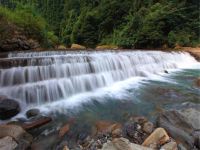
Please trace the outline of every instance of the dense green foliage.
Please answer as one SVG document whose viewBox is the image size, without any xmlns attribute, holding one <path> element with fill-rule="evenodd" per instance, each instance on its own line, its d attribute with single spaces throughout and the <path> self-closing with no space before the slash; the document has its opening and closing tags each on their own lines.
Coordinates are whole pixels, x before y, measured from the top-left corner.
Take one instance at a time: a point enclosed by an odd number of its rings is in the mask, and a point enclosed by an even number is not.
<svg viewBox="0 0 200 150">
<path fill-rule="evenodd" d="M 49 25 L 49 29 L 54 31 L 57 36 L 59 37 L 60 41 L 67 45 L 71 45 L 73 43 L 83 44 L 89 47 L 94 47 L 101 44 L 111 44 L 126 48 L 155 48 L 164 46 L 173 47 L 177 44 L 181 46 L 195 46 L 200 43 L 199 34 L 200 27 L 199 12 L 199 2 L 196 0 L 124 0 L 9 0 L 2 0 L 1 4 L 11 9 L 18 9 L 14 11 L 21 13 L 20 17 L 26 17 L 37 16 L 36 12 L 43 16 Z M 27 23 L 26 19 L 20 23 L 30 27 L 33 29 L 33 33 L 44 37 L 44 33 L 39 33 L 35 32 L 35 28 L 40 29 L 37 31 L 45 31 L 46 27 L 45 22 L 41 17 L 37 18 L 37 17 L 32 20 L 33 21 Z M 22 5 L 33 8 L 33 9 L 26 10 L 22 9 L 21 12 L 16 6 L 16 2 Z M 56 39 L 53 34 L 45 34 L 53 37 L 54 41 Z"/>
</svg>

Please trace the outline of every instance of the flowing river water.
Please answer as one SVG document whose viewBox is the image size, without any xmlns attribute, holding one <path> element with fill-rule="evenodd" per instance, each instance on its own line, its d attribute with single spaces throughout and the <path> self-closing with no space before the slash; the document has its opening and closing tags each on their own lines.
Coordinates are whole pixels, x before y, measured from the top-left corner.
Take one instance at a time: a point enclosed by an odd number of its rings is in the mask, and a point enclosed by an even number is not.
<svg viewBox="0 0 200 150">
<path fill-rule="evenodd" d="M 109 120 L 122 122 L 132 115 L 144 115 L 153 120 L 158 112 L 164 109 L 178 108 L 189 102 L 196 103 L 200 103 L 200 89 L 193 84 L 200 74 L 200 63 L 195 60 L 189 53 L 183 52 L 142 51 L 71 51 L 67 52 L 57 51 L 50 51 L 46 52 L 22 52 L 10 53 L 4 58 L 0 58 L 0 95 L 4 95 L 11 98 L 19 101 L 23 111 L 16 117 L 24 117 L 24 113 L 31 108 L 39 108 L 43 114 L 51 115 L 54 119 L 54 122 L 48 126 L 48 130 L 44 130 L 44 134 L 65 123 L 68 118 L 76 118 L 78 123 L 74 130 L 78 131 L 83 129 L 87 131 L 87 127 L 99 120 Z"/>
</svg>

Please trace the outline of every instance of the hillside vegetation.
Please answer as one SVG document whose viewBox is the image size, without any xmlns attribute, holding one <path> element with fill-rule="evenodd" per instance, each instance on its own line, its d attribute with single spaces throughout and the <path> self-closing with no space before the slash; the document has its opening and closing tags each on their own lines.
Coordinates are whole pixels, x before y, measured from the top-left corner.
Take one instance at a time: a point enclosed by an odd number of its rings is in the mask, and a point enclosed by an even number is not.
<svg viewBox="0 0 200 150">
<path fill-rule="evenodd" d="M 1 35 L 0 42 L 10 34 L 5 34 L 5 32 L 11 32 L 4 29 L 8 24 L 12 24 L 21 30 L 25 36 L 38 41 L 43 47 L 51 47 L 60 43 L 69 46 L 73 43 L 84 45 L 92 48 L 98 45 L 116 45 L 123 48 L 150 48 L 173 47 L 177 45 L 182 46 L 197 46 L 200 42 L 199 31 L 200 33 L 199 6 L 199 2 L 196 0 L 1 0 L 0 15 L 0 33 Z"/>
</svg>

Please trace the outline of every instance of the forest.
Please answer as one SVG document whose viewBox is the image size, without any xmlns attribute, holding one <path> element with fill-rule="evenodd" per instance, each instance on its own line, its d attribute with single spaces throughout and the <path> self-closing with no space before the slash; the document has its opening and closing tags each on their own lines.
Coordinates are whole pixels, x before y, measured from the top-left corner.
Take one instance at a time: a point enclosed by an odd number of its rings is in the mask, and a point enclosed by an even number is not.
<svg viewBox="0 0 200 150">
<path fill-rule="evenodd" d="M 7 36 L 12 35 L 8 26 L 10 24 L 20 28 L 26 36 L 33 38 L 41 43 L 43 47 L 53 47 L 56 45 L 61 44 L 69 46 L 73 43 L 80 44 L 90 48 L 94 48 L 98 45 L 116 45 L 122 48 L 160 48 L 165 47 L 172 48 L 178 45 L 181 46 L 189 46 L 194 47 L 199 45 L 200 41 L 199 1 L 195 0 L 119 0 L 0 0 L 0 42 Z"/>
</svg>

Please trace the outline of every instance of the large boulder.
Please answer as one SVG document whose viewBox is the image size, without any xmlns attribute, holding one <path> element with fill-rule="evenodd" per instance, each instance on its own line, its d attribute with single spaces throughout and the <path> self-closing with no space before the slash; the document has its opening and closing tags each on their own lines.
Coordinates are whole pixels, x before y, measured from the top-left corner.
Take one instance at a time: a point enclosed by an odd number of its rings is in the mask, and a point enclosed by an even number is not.
<svg viewBox="0 0 200 150">
<path fill-rule="evenodd" d="M 187 149 L 191 149 L 196 146 L 196 147 L 200 147 L 199 146 L 198 142 L 197 142 L 200 134 L 196 132 L 199 130 L 200 126 L 199 127 L 200 121 L 199 117 L 200 115 L 200 111 L 199 109 L 191 108 L 184 108 L 183 110 L 179 110 L 179 111 L 176 110 L 166 111 L 159 115 L 158 119 L 157 120 L 158 126 L 165 128 L 170 135 L 177 141 L 181 142 L 185 148 L 186 147 Z"/>
<path fill-rule="evenodd" d="M 10 136 L 6 136 L 6 137 L 0 139 L 0 149 L 3 150 L 12 150 L 16 149 L 18 145 L 16 141 L 11 137 Z"/>
<path fill-rule="evenodd" d="M 21 150 L 23 150 L 27 149 L 30 145 L 33 139 L 31 135 L 25 131 L 22 127 L 15 125 L 0 125 L 0 138 L 3 138 L 8 136 L 13 138 L 18 144 L 17 148 Z"/>
<path fill-rule="evenodd" d="M 18 102 L 14 100 L 5 98 L 6 99 L 1 99 L 0 102 L 0 119 L 3 120 L 9 119 L 13 117 L 19 113 L 20 111 L 20 106 Z"/>
</svg>

